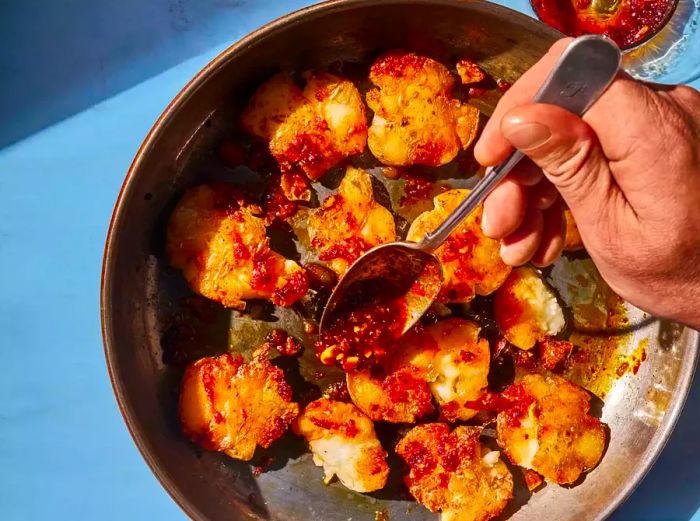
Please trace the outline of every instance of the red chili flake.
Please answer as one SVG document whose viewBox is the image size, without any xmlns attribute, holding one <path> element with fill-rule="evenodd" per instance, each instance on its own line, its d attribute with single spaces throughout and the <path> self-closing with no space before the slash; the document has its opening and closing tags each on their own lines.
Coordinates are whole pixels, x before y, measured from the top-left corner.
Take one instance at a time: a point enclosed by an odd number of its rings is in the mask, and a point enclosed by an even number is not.
<svg viewBox="0 0 700 521">
<path fill-rule="evenodd" d="M 426 172 L 415 169 L 401 171 L 400 177 L 405 180 L 404 189 L 404 195 L 400 201 L 400 206 L 405 206 L 417 203 L 429 199 L 433 193 L 433 188 L 435 181 L 435 175 L 429 172 Z"/>
<path fill-rule="evenodd" d="M 294 201 L 290 201 L 283 192 L 279 184 L 274 182 L 270 184 L 263 198 L 264 213 L 274 219 L 280 220 L 284 220 L 295 214 L 298 208 L 298 204 Z"/>
<path fill-rule="evenodd" d="M 338 422 L 324 418 L 320 418 L 312 414 L 308 415 L 310 421 L 315 425 L 323 429 L 340 433 L 349 438 L 354 438 L 360 432 L 354 420 L 350 419 L 343 422 Z"/>
<path fill-rule="evenodd" d="M 360 236 L 352 236 L 333 244 L 329 248 L 323 249 L 319 255 L 319 259 L 323 261 L 329 261 L 335 259 L 343 259 L 350 263 L 354 262 L 358 258 L 366 251 L 370 249 L 370 247 Z"/>
<path fill-rule="evenodd" d="M 427 62 L 427 58 L 413 53 L 391 52 L 378 58 L 372 66 L 370 70 L 370 74 L 375 75 L 388 75 L 397 78 L 407 74 L 413 74 L 424 67 Z"/>
<path fill-rule="evenodd" d="M 439 166 L 442 162 L 442 160 L 446 147 L 445 143 L 438 141 L 428 141 L 427 143 L 423 143 L 417 146 L 413 156 L 413 163 L 428 166 Z"/>
<path fill-rule="evenodd" d="M 275 290 L 272 297 L 272 302 L 278 305 L 285 307 L 289 306 L 303 297 L 308 292 L 309 286 L 308 279 L 304 270 L 298 270 L 291 275 L 285 285 Z"/>
</svg>

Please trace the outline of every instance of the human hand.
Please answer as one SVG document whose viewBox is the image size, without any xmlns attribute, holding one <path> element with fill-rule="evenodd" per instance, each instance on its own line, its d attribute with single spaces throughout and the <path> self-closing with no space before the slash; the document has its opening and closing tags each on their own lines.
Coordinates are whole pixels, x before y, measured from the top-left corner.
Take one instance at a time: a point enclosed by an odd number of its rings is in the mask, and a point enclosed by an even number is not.
<svg viewBox="0 0 700 521">
<path fill-rule="evenodd" d="M 475 147 L 475 158 L 483 165 L 497 165 L 516 147 L 528 156 L 485 200 L 482 228 L 486 235 L 502 240 L 501 254 L 506 264 L 519 265 L 529 261 L 538 266 L 550 264 L 558 257 L 564 245 L 561 195 L 577 222 L 583 243 L 605 280 L 622 297 L 648 312 L 700 328 L 700 93 L 690 87 L 643 84 L 621 73 L 582 119 L 556 106 L 530 103 L 530 101 L 571 39 L 565 39 L 556 43 L 542 59 L 522 76 L 502 98 Z"/>
</svg>

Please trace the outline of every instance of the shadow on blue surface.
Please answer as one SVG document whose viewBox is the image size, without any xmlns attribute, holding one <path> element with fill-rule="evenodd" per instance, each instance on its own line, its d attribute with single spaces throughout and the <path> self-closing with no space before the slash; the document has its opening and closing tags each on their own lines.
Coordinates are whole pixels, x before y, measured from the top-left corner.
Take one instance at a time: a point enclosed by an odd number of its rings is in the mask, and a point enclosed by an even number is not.
<svg viewBox="0 0 700 521">
<path fill-rule="evenodd" d="M 21 139 L 87 108 L 214 46 L 236 41 L 251 29 L 310 2 L 301 0 L 212 0 L 206 1 L 184 0 L 68 0 L 53 3 L 37 0 L 11 0 L 3 3 L 3 13 L 0 19 L 0 35 L 4 50 L 0 55 L 0 140 L 0 148 Z"/>
<path fill-rule="evenodd" d="M 690 520 L 700 508 L 700 377 L 696 376 L 694 383 L 679 421 L 668 444 L 657 461 L 653 469 L 629 499 L 612 517 L 612 521 L 671 521 Z"/>
</svg>

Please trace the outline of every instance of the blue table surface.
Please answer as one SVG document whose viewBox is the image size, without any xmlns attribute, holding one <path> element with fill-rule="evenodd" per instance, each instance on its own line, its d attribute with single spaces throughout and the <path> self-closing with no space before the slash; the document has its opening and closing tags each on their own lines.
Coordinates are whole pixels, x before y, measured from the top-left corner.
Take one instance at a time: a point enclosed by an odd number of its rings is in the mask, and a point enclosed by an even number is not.
<svg viewBox="0 0 700 521">
<path fill-rule="evenodd" d="M 133 444 L 120 415 L 111 390 L 103 356 L 99 319 L 99 279 L 103 246 L 109 220 L 123 177 L 142 139 L 167 103 L 202 66 L 235 40 L 268 21 L 309 3 L 296 0 L 120 0 L 43 2 L 36 0 L 5 0 L 0 25 L 3 51 L 0 55 L 0 273 L 3 279 L 0 305 L 0 520 L 84 519 L 186 519 L 152 475 Z M 651 473 L 613 519 L 624 520 L 700 520 L 700 382 L 696 382 L 682 417 L 670 441 Z M 529 6 L 525 0 L 505 0 L 506 5 L 526 12 Z"/>
</svg>

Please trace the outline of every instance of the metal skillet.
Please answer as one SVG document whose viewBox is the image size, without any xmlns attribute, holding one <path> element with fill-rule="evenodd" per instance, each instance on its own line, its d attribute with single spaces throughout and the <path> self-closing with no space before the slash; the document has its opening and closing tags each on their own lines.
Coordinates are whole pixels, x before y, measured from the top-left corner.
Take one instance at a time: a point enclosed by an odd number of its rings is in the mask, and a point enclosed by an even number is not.
<svg viewBox="0 0 700 521">
<path fill-rule="evenodd" d="M 370 496 L 350 493 L 338 485 L 323 486 L 319 473 L 293 436 L 279 441 L 286 452 L 257 478 L 249 465 L 218 454 L 197 451 L 180 432 L 177 410 L 177 390 L 181 370 L 163 362 L 166 339 L 181 298 L 191 296 L 180 275 L 169 268 L 163 245 L 166 219 L 179 195 L 188 186 L 215 179 L 246 180 L 249 172 L 227 169 L 214 160 L 212 152 L 221 139 L 232 133 L 239 109 L 255 87 L 279 69 L 301 70 L 326 66 L 336 61 L 367 62 L 383 50 L 400 47 L 423 52 L 429 47 L 437 58 L 449 63 L 464 55 L 476 59 L 487 72 L 512 82 L 535 62 L 560 35 L 528 17 L 490 3 L 455 0 L 339 0 L 308 8 L 274 22 L 230 47 L 197 75 L 166 109 L 142 144 L 128 173 L 117 202 L 106 245 L 102 278 L 101 312 L 107 364 L 119 406 L 139 450 L 165 488 L 192 519 L 218 521 L 261 519 L 293 521 L 314 519 L 325 521 L 372 520 L 376 510 L 386 510 L 392 520 L 425 520 L 437 518 L 419 506 L 389 493 Z M 690 385 L 698 348 L 698 333 L 630 311 L 632 343 L 646 339 L 648 358 L 637 375 L 621 378 L 607 395 L 601 418 L 611 427 L 611 443 L 599 467 L 574 489 L 548 486 L 522 506 L 519 500 L 509 514 L 513 520 L 573 520 L 605 518 L 630 492 L 653 463 L 672 430 Z M 207 331 L 211 342 L 224 351 L 229 341 L 252 342 L 254 335 L 235 328 L 241 316 L 221 310 L 226 320 L 212 324 Z M 500 94 L 494 87 L 479 100 L 479 108 L 490 115 Z M 267 324 L 284 325 L 284 318 L 276 311 L 265 318 Z M 240 332 L 228 339 L 231 327 Z"/>
</svg>

